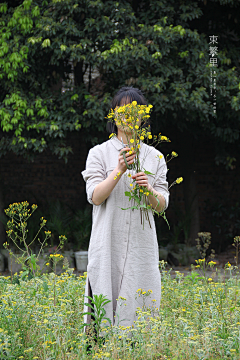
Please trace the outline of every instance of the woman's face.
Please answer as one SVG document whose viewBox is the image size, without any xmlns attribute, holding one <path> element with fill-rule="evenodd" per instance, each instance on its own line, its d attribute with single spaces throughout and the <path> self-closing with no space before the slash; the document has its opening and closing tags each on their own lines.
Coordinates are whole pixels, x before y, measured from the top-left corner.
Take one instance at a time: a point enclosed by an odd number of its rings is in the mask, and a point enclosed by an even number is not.
<svg viewBox="0 0 240 360">
<path fill-rule="evenodd" d="M 128 126 L 131 124 L 127 123 L 125 127 L 124 123 L 126 123 L 124 114 L 123 116 L 122 114 L 121 119 L 122 117 L 122 121 L 121 125 L 120 125 L 116 123 L 117 128 L 123 132 L 127 133 L 128 134 L 132 134 L 133 130 Z M 131 103 L 132 102 L 127 99 L 123 99 L 120 104 L 120 106 L 126 105 Z M 141 119 L 140 119 L 133 125 L 138 125 L 140 128 L 141 124 Z M 116 109 L 118 108 L 118 106 L 117 105 Z M 116 114 L 116 110 L 115 111 Z"/>
</svg>

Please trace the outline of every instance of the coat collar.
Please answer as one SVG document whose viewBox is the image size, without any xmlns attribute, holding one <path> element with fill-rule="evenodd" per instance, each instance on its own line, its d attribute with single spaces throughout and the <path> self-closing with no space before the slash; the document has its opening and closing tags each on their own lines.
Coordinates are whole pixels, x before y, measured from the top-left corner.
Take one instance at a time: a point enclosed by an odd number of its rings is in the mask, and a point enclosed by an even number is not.
<svg viewBox="0 0 240 360">
<path fill-rule="evenodd" d="M 122 142 L 116 137 L 118 136 L 113 136 L 110 140 L 115 148 L 119 151 L 123 148 Z"/>
<path fill-rule="evenodd" d="M 117 137 L 118 136 L 115 136 L 110 139 L 110 140 L 115 148 L 117 148 L 115 149 L 119 151 L 123 148 L 122 143 Z M 140 145 L 142 148 L 143 143 L 140 139 Z M 124 145 L 126 145 L 125 143 Z"/>
</svg>

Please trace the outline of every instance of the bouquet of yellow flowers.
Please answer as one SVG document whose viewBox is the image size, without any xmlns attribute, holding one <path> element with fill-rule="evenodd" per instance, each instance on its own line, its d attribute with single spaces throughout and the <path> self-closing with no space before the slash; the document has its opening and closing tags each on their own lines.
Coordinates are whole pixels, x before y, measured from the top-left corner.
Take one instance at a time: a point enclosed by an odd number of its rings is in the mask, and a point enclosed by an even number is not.
<svg viewBox="0 0 240 360">
<path fill-rule="evenodd" d="M 123 156 L 127 169 L 136 171 L 136 173 L 143 172 L 147 175 L 156 175 L 143 168 L 143 167 L 140 161 L 140 146 L 141 141 L 155 147 L 162 142 L 170 142 L 169 138 L 160 134 L 153 136 L 150 130 L 150 125 L 147 125 L 153 105 L 137 105 L 137 101 L 133 101 L 132 103 L 117 107 L 109 112 L 107 118 L 116 123 L 117 127 L 123 131 L 126 137 L 128 145 L 127 145 L 130 149 L 129 154 L 134 153 L 136 154 L 134 162 L 132 165 L 128 165 L 124 151 Z M 141 222 L 144 226 L 143 213 L 151 226 L 148 214 L 148 210 L 150 210 L 155 214 L 160 215 L 167 221 L 164 211 L 159 212 L 149 204 L 148 197 L 149 195 L 153 195 L 147 188 L 140 186 L 133 180 L 130 190 L 125 192 L 125 194 L 130 200 L 134 199 L 134 205 L 122 210 L 132 209 L 136 209 L 140 210 L 141 218 Z M 167 155 L 166 163 L 167 162 L 178 156 L 176 152 L 173 151 L 169 159 Z M 179 184 L 184 179 L 178 178 L 169 188 L 176 183 Z M 117 136 L 113 132 L 109 137 Z M 154 195 L 157 200 L 159 206 L 159 201 L 156 194 Z M 159 161 L 164 155 L 159 155 Z M 127 175 L 131 178 L 131 173 Z"/>
</svg>

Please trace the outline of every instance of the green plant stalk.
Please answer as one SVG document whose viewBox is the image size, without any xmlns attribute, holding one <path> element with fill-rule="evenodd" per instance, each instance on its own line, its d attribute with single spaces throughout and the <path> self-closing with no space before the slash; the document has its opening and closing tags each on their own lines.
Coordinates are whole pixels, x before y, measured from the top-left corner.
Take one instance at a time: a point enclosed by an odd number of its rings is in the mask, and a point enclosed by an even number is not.
<svg viewBox="0 0 240 360">
<path fill-rule="evenodd" d="M 227 293 L 227 284 L 224 276 L 224 287 L 226 300 L 228 305 L 228 309 L 230 310 L 230 316 L 231 324 L 233 323 L 232 314 L 230 308 L 230 306 L 229 301 Z"/>
<path fill-rule="evenodd" d="M 217 306 L 216 305 L 217 312 L 218 310 L 219 316 L 220 314 L 224 322 L 227 332 L 228 332 L 228 327 L 225 317 L 223 313 L 222 302 L 221 297 L 217 296 L 219 299 L 220 308 L 221 312 L 219 310 Z M 205 272 L 206 272 L 205 265 L 205 261 L 204 264 L 204 269 L 203 274 L 207 288 L 208 288 L 212 298 L 214 304 L 214 298 L 213 296 L 211 287 L 206 277 Z M 214 282 L 215 292 L 217 294 L 216 287 L 215 288 L 215 284 Z"/>
<path fill-rule="evenodd" d="M 126 167 L 128 168 L 126 169 L 130 169 L 128 170 L 132 169 L 132 165 L 128 165 L 125 154 L 125 151 L 122 152 L 122 153 Z"/>
<path fill-rule="evenodd" d="M 37 233 L 33 239 L 31 243 L 30 241 L 29 248 L 32 244 L 36 239 L 40 232 L 44 226 L 45 225 L 41 225 Z M 45 241 L 47 240 L 46 238 Z"/>
<path fill-rule="evenodd" d="M 11 258 L 10 262 L 11 260 L 10 270 L 11 268 L 11 285 L 12 283 L 12 252 L 10 255 L 10 260 Z"/>
<path fill-rule="evenodd" d="M 239 271 L 236 272 L 235 280 L 235 284 L 236 288 L 235 291 L 235 308 L 237 304 L 237 285 L 238 281 L 237 276 L 238 278 Z"/>
<path fill-rule="evenodd" d="M 28 257 L 31 257 L 31 254 L 29 252 L 29 248 L 26 242 L 26 235 L 25 226 L 23 224 L 21 219 L 21 224 L 23 236 L 23 241 Z M 35 271 L 33 267 L 33 265 L 30 261 L 30 268 L 35 278 Z"/>
<path fill-rule="evenodd" d="M 54 306 L 56 306 L 56 266 L 57 262 L 54 258 L 53 262 L 54 260 Z"/>
<path fill-rule="evenodd" d="M 94 318 L 93 323 L 95 324 L 96 334 L 96 338 L 98 345 L 100 342 L 100 333 L 102 320 L 106 319 L 110 324 L 111 326 L 111 321 L 110 319 L 105 317 L 106 312 L 104 308 L 104 306 L 111 301 L 105 298 L 107 297 L 102 294 L 99 295 L 93 295 L 93 298 L 89 296 L 85 296 L 91 301 L 91 304 L 87 303 L 85 303 L 86 306 L 91 308 L 93 311 L 93 313 L 87 312 L 83 313 L 83 315 L 87 314 L 88 315 L 92 315 Z M 89 324 L 84 324 L 81 326 L 89 326 Z"/>
</svg>

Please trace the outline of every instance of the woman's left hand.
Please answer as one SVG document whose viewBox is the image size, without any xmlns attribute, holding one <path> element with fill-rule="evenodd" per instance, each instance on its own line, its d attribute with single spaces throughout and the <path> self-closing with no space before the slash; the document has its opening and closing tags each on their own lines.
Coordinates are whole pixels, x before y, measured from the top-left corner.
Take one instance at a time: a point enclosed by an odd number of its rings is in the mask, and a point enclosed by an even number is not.
<svg viewBox="0 0 240 360">
<path fill-rule="evenodd" d="M 148 179 L 147 175 L 143 172 L 139 172 L 134 175 L 132 175 L 132 179 L 135 179 L 137 184 L 140 186 L 144 186 L 145 187 L 149 190 L 150 188 L 150 184 L 148 183 Z"/>
</svg>

